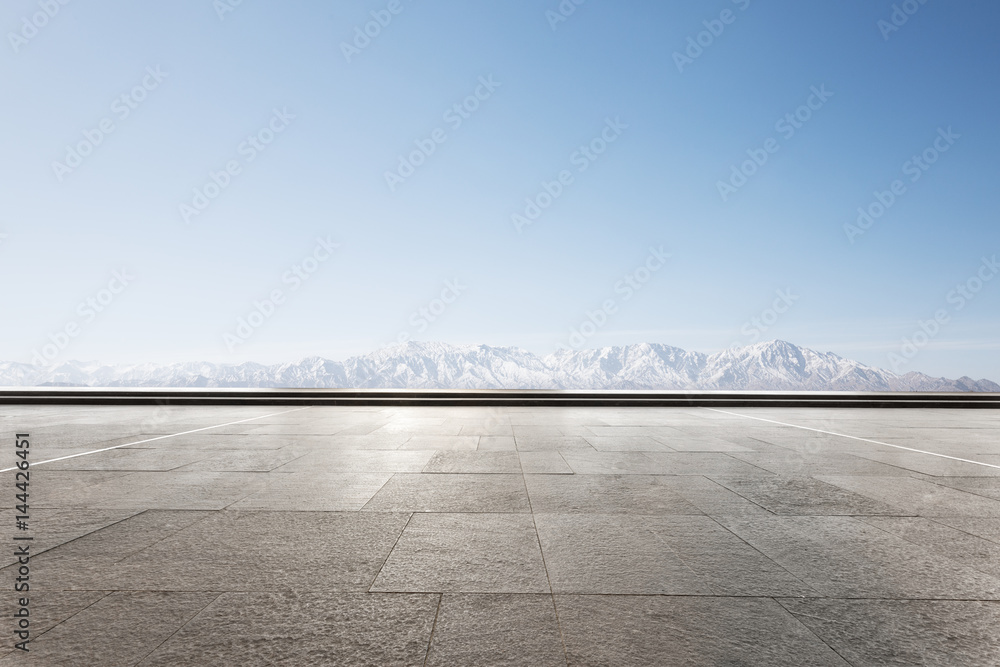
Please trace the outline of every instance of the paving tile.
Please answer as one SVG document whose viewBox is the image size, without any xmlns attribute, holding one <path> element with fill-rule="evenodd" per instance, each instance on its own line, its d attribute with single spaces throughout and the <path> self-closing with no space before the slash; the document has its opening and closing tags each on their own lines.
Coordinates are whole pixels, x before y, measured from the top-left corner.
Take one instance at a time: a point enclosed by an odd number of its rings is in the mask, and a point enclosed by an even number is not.
<svg viewBox="0 0 1000 667">
<path fill-rule="evenodd" d="M 650 436 L 588 436 L 585 438 L 597 451 L 606 452 L 631 451 L 635 452 L 648 451 L 676 451 Z"/>
<path fill-rule="evenodd" d="M 1000 649 L 1000 637 L 997 632 L 1000 622 L 1000 603 L 967 601 L 884 600 L 797 599 L 778 599 L 779 603 L 821 639 L 853 665 L 908 665 L 982 667 L 996 665 Z"/>
<path fill-rule="evenodd" d="M 647 475 L 658 472 L 661 467 L 646 457 L 647 453 L 639 452 L 612 452 L 580 451 L 569 450 L 561 452 L 562 457 L 576 474 L 587 475 L 615 475 L 628 474 Z"/>
<path fill-rule="evenodd" d="M 293 447 L 285 447 L 280 449 L 272 449 L 249 451 L 224 451 L 190 464 L 176 468 L 177 471 L 200 472 L 204 471 L 225 472 L 267 472 L 278 468 L 302 456 L 303 450 Z"/>
<path fill-rule="evenodd" d="M 957 529 L 972 535 L 1000 544 L 1000 518 L 958 517 L 934 517 L 934 521 Z"/>
<path fill-rule="evenodd" d="M 769 667 L 848 666 L 846 662 L 778 604 L 771 599 L 741 598 L 635 596 L 591 596 L 557 595 L 556 600 L 570 667 L 596 667 L 684 665 L 765 665 Z"/>
<path fill-rule="evenodd" d="M 754 452 L 752 448 L 748 447 L 725 440 L 700 434 L 696 435 L 684 433 L 679 435 L 666 437 L 658 436 L 658 441 L 669 447 L 672 451 L 689 452 Z"/>
<path fill-rule="evenodd" d="M 44 467 L 31 468 L 29 480 L 30 505 L 35 508 L 48 507 L 71 507 L 77 505 L 78 495 L 82 490 L 95 485 L 125 478 L 134 473 L 115 471 L 67 471 L 55 470 Z M 0 503 L 11 508 L 17 503 L 12 493 L 5 498 L 0 498 Z"/>
<path fill-rule="evenodd" d="M 390 434 L 394 433 L 407 434 L 416 437 L 426 438 L 433 437 L 443 437 L 447 438 L 459 436 L 461 431 L 461 424 L 447 423 L 441 419 L 428 420 L 433 423 L 416 424 L 411 422 L 391 422 L 372 432 L 373 435 Z M 479 434 L 474 434 L 476 438 Z"/>
<path fill-rule="evenodd" d="M 207 432 L 174 436 L 151 444 L 158 444 L 162 447 L 168 447 L 172 449 L 184 449 L 214 452 L 231 451 L 248 451 L 275 450 L 284 448 L 294 443 L 305 445 L 310 441 L 328 441 L 329 438 L 319 438 L 315 436 L 284 436 L 233 434 L 222 434 Z"/>
<path fill-rule="evenodd" d="M 522 472 L 517 452 L 511 451 L 446 451 L 436 453 L 424 468 L 423 473 L 460 473 L 481 474 L 498 473 L 517 474 Z"/>
<path fill-rule="evenodd" d="M 137 472 L 119 479 L 87 487 L 77 493 L 77 506 L 93 508 L 124 509 L 132 508 L 145 509 L 209 510 L 222 509 L 254 492 L 263 479 L 263 475 L 255 473 L 193 472 Z"/>
<path fill-rule="evenodd" d="M 289 472 L 265 475 L 251 494 L 231 504 L 227 508 L 283 511 L 359 511 L 392 478 L 392 473 L 353 473 Z"/>
<path fill-rule="evenodd" d="M 427 661 L 428 667 L 447 667 L 459 665 L 466 667 L 565 667 L 566 661 L 552 597 L 548 595 L 448 594 L 443 596 Z"/>
<path fill-rule="evenodd" d="M 596 451 L 590 443 L 582 436 L 564 436 L 560 435 L 542 436 L 526 436 L 516 435 L 515 438 L 517 450 L 522 452 L 531 451 L 568 451 L 585 450 L 591 452 Z"/>
<path fill-rule="evenodd" d="M 408 514 L 337 512 L 259 512 L 219 511 L 142 549 L 116 561 L 112 568 L 100 554 L 87 558 L 60 555 L 58 550 L 32 560 L 41 590 L 162 590 L 185 591 L 282 591 L 315 590 L 350 592 L 367 590 L 406 523 Z M 10 571 L 0 571 L 6 577 Z"/>
<path fill-rule="evenodd" d="M 91 564 L 111 567 L 115 563 L 197 523 L 212 516 L 214 512 L 204 511 L 177 511 L 149 510 L 132 516 L 74 539 L 45 554 L 41 559 L 77 560 Z"/>
<path fill-rule="evenodd" d="M 38 554 L 139 514 L 141 510 L 136 509 L 120 510 L 97 510 L 64 508 L 52 509 L 32 509 L 29 514 L 28 533 L 15 529 L 13 515 L 9 515 L 11 521 L 4 521 L 0 533 L 5 545 L 14 545 L 14 536 L 32 536 L 30 550 L 32 554 Z M 12 546 L 0 552 L 0 566 L 16 562 L 15 548 Z"/>
<path fill-rule="evenodd" d="M 206 453 L 195 450 L 156 448 L 122 448 L 45 464 L 49 470 L 108 470 L 131 471 L 165 471 L 174 469 L 206 458 Z"/>
<path fill-rule="evenodd" d="M 24 665 L 46 667 L 92 665 L 131 667 L 151 652 L 215 599 L 219 594 L 199 592 L 118 592 L 108 595 L 32 641 L 27 654 L 8 654 L 0 660 L 0 665 Z"/>
<path fill-rule="evenodd" d="M 772 516 L 771 512 L 722 486 L 716 482 L 705 477 L 694 475 L 684 475 L 674 476 L 660 475 L 659 480 L 698 508 L 703 513 L 714 516 L 738 516 L 757 515 Z"/>
<path fill-rule="evenodd" d="M 865 522 L 914 544 L 924 547 L 952 560 L 966 565 L 1000 579 L 1000 544 L 924 517 L 864 517 Z"/>
<path fill-rule="evenodd" d="M 958 477 L 950 476 L 948 477 L 939 477 L 932 480 L 936 484 L 996 500 L 1000 500 L 1000 478 L 994 477 Z"/>
<path fill-rule="evenodd" d="M 916 598 L 931 599 L 1000 599 L 1000 580 L 954 561 L 851 517 L 780 517 L 743 519 L 723 517 L 718 520 L 727 528 L 767 557 L 816 590 L 823 597 L 868 597 L 892 599 Z"/>
<path fill-rule="evenodd" d="M 1000 501 L 929 482 L 908 477 L 840 476 L 816 476 L 820 480 L 875 499 L 899 508 L 899 514 L 936 517 L 943 516 L 1000 517 Z"/>
<path fill-rule="evenodd" d="M 478 451 L 514 451 L 517 449 L 515 440 L 513 436 L 482 436 L 479 440 Z"/>
<path fill-rule="evenodd" d="M 512 423 L 512 428 L 515 438 L 537 439 L 558 438 L 572 438 L 576 440 L 581 439 L 585 436 L 596 435 L 588 427 L 582 424 L 565 422 L 561 423 L 552 423 L 556 413 L 551 413 L 547 415 L 543 415 L 538 418 L 542 423 L 532 424 L 524 424 Z"/>
<path fill-rule="evenodd" d="M 767 478 L 739 479 L 724 477 L 711 477 L 714 481 L 773 513 L 781 515 L 891 515 L 899 513 L 897 508 L 873 499 L 809 477 L 792 477 L 776 476 Z"/>
<path fill-rule="evenodd" d="M 412 437 L 406 433 L 393 433 L 378 435 L 336 435 L 328 438 L 330 448 L 358 450 L 397 450 Z M 432 447 L 411 447 L 408 449 L 436 449 Z"/>
<path fill-rule="evenodd" d="M 462 451 L 477 451 L 479 443 L 479 436 L 447 436 L 425 435 L 414 435 L 398 448 L 402 450 L 439 450 Z"/>
<path fill-rule="evenodd" d="M 45 592 L 27 591 L 31 639 L 35 640 L 44 633 L 108 595 L 108 592 L 100 591 L 59 592 L 51 591 Z M 18 601 L 22 596 L 14 592 L 11 585 L 8 595 L 4 595 L 0 607 L 0 612 L 5 620 L 15 618 L 15 613 L 19 611 Z M 5 640 L 0 651 L 0 656 L 10 653 L 16 656 L 22 653 L 17 649 L 12 649 L 13 643 L 19 640 L 13 638 L 13 621 L 11 621 L 11 641 Z M 30 654 L 33 645 L 28 644 Z"/>
<path fill-rule="evenodd" d="M 545 593 L 549 591 L 536 533 L 531 516 L 515 514 L 468 514 L 414 514 L 382 568 L 370 590 L 378 592 L 428 592 L 505 593 Z"/>
<path fill-rule="evenodd" d="M 674 491 L 659 476 L 637 475 L 540 475 L 525 474 L 525 480 L 533 512 L 541 514 L 619 514 L 653 515 L 702 514 L 699 509 Z"/>
<path fill-rule="evenodd" d="M 140 667 L 161 667 L 198 664 L 211 665 L 237 664 L 246 667 L 277 665 L 411 666 L 418 667 L 424 663 L 440 595 L 321 594 L 302 592 L 298 593 L 229 593 L 222 595 L 177 633 L 140 663 Z"/>
<path fill-rule="evenodd" d="M 702 578 L 716 595 L 745 596 L 768 596 L 783 595 L 816 596 L 818 592 L 796 576 L 765 556 L 716 522 L 704 517 L 672 517 L 667 520 L 642 527 L 652 532 L 662 541 L 663 545 L 682 560 L 691 570 Z"/>
<path fill-rule="evenodd" d="M 513 437 L 513 428 L 508 424 L 490 424 L 485 422 L 478 424 L 466 424 L 461 426 L 458 435 L 466 436 Z"/>
<path fill-rule="evenodd" d="M 670 453 L 648 452 L 642 455 L 651 461 L 653 465 L 651 469 L 647 468 L 646 473 L 651 470 L 657 474 L 684 475 L 725 476 L 738 477 L 758 477 L 771 476 L 773 473 L 740 460 L 724 453 L 698 452 L 682 452 Z"/>
<path fill-rule="evenodd" d="M 784 450 L 779 453 L 753 452 L 731 454 L 735 458 L 774 473 L 791 477 L 825 475 L 850 475 L 907 476 L 909 471 L 852 454 L 812 454 Z"/>
<path fill-rule="evenodd" d="M 555 593 L 615 594 L 710 595 L 712 591 L 708 584 L 667 547 L 652 528 L 669 525 L 664 517 L 639 517 L 627 515 L 573 515 L 535 514 L 535 521 L 552 589 Z"/>
<path fill-rule="evenodd" d="M 635 438 L 651 438 L 656 431 L 655 428 L 643 425 L 623 426 L 604 426 L 592 425 L 586 427 L 586 430 L 595 437 L 613 439 L 626 438 L 630 437 Z"/>
<path fill-rule="evenodd" d="M 894 451 L 881 451 L 859 452 L 856 456 L 933 476 L 978 477 L 989 477 L 1000 478 L 1000 469 L 996 468 L 919 453 L 896 450 Z M 948 452 L 934 449 L 935 443 L 925 443 L 923 447 L 918 444 L 915 448 L 927 449 L 944 454 Z"/>
<path fill-rule="evenodd" d="M 308 453 L 272 471 L 276 473 L 295 472 L 360 473 L 389 472 L 420 472 L 435 454 L 433 450 L 419 451 L 374 450 L 356 450 L 337 449 Z"/>
<path fill-rule="evenodd" d="M 547 474 L 574 474 L 573 471 L 559 452 L 553 451 L 531 451 L 527 452 L 518 452 L 522 472 L 526 474 L 532 473 Z"/>
<path fill-rule="evenodd" d="M 530 507 L 521 474 L 451 474 L 443 475 L 421 474 L 395 474 L 364 507 L 364 511 L 383 512 L 530 512 Z"/>
</svg>

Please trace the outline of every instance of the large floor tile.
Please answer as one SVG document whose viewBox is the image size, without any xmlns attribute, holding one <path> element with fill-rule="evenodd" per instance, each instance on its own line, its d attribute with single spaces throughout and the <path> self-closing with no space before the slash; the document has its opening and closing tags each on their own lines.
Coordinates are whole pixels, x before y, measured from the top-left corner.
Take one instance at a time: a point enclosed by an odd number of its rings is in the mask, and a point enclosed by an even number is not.
<svg viewBox="0 0 1000 667">
<path fill-rule="evenodd" d="M 452 594 L 443 595 L 427 663 L 428 667 L 565 667 L 566 660 L 552 596 L 548 595 Z"/>
<path fill-rule="evenodd" d="M 611 514 L 622 513 L 644 515 L 697 514 L 702 513 L 696 506 L 677 493 L 660 476 L 638 475 L 529 475 L 525 479 L 533 512 L 543 514 Z"/>
<path fill-rule="evenodd" d="M 899 513 L 897 508 L 876 500 L 809 477 L 776 477 L 745 479 L 713 476 L 712 480 L 776 515 L 891 515 Z"/>
<path fill-rule="evenodd" d="M 350 592 L 367 590 L 392 548 L 408 518 L 407 514 L 371 513 L 214 511 L 211 515 L 178 530 L 153 527 L 135 540 L 159 539 L 146 547 L 108 562 L 108 551 L 115 544 L 95 537 L 84 555 L 68 547 L 64 555 L 58 548 L 32 561 L 41 590 L 268 591 L 321 590 Z"/>
<path fill-rule="evenodd" d="M 371 591 L 408 592 L 435 591 L 477 593 L 545 593 L 549 590 L 534 524 L 530 515 L 518 514 L 414 514 L 372 586 Z"/>
<path fill-rule="evenodd" d="M 395 474 L 364 507 L 364 511 L 383 512 L 529 512 L 529 503 L 521 475 L 501 474 Z"/>
<path fill-rule="evenodd" d="M 0 658 L 0 665 L 23 665 L 43 667 L 78 667 L 82 665 L 99 665 L 111 667 L 131 667 L 140 661 L 176 632 L 216 598 L 219 594 L 207 592 L 117 592 L 104 597 L 32 641 L 28 653 L 19 652 Z"/>
<path fill-rule="evenodd" d="M 892 599 L 916 598 L 931 599 L 1000 599 L 1000 580 L 854 518 L 848 517 L 775 517 L 746 519 L 719 519 L 728 529 L 766 556 L 815 589 L 821 597 L 874 597 Z"/>
<path fill-rule="evenodd" d="M 667 597 L 659 596 L 579 596 L 557 595 L 556 602 L 571 667 L 652 667 L 690 665 L 765 665 L 769 667 L 844 666 L 849 664 L 773 600 L 765 598 Z"/>
<path fill-rule="evenodd" d="M 244 667 L 279 665 L 335 665 L 347 667 L 380 667 L 391 665 L 421 667 L 424 663 L 440 595 L 321 594 L 304 593 L 229 593 L 222 595 L 140 663 L 140 667 L 171 667 L 185 665 L 240 665 Z"/>
<path fill-rule="evenodd" d="M 996 665 L 1000 654 L 1000 602 L 903 600 L 779 599 L 779 603 L 821 639 L 854 666 L 899 666 L 921 665 L 941 667 L 986 667 Z"/>
</svg>

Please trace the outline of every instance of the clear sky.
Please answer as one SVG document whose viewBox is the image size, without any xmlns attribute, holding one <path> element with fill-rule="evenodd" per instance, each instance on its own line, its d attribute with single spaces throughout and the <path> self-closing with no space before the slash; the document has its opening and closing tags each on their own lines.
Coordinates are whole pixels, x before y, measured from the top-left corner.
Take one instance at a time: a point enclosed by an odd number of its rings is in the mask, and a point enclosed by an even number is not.
<svg viewBox="0 0 1000 667">
<path fill-rule="evenodd" d="M 944 375 L 1000 378 L 1000 282 L 990 261 L 1000 250 L 998 221 L 1000 5 L 990 0 L 826 1 L 480 0 L 270 1 L 7 0 L 0 11 L 0 78 L 5 102 L 0 107 L 0 299 L 4 320 L 0 359 L 27 362 L 47 348 L 52 360 L 276 362 L 314 354 L 339 359 L 404 339 L 519 346 L 537 353 L 649 341 L 707 352 L 775 337 L 890 368 Z"/>
</svg>

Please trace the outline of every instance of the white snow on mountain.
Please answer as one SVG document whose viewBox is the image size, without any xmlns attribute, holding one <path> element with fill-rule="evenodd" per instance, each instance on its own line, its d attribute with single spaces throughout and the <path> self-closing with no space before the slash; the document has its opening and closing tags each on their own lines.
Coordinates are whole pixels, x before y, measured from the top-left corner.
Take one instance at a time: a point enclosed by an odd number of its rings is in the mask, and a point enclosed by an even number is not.
<svg viewBox="0 0 1000 667">
<path fill-rule="evenodd" d="M 193 363 L 124 365 L 104 365 L 93 362 L 68 361 L 45 368 L 14 362 L 0 362 L 0 386 L 184 387 L 267 388 L 553 389 L 690 390 L 934 391 L 1000 392 L 1000 386 L 988 380 L 934 378 L 914 371 L 901 376 L 883 369 L 870 367 L 829 352 L 819 352 L 782 341 L 771 341 L 718 352 L 710 355 L 652 343 L 584 350 L 563 350 L 541 357 L 518 348 L 411 342 L 392 346 L 341 362 L 315 357 L 277 365 Z"/>
</svg>

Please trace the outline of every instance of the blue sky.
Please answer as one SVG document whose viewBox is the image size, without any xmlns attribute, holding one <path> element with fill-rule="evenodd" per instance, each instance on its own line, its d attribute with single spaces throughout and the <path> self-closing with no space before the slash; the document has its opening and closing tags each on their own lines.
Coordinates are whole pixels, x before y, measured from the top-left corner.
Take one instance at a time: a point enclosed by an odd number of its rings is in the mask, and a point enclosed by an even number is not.
<svg viewBox="0 0 1000 667">
<path fill-rule="evenodd" d="M 0 298 L 7 323 L 0 358 L 28 362 L 48 345 L 49 358 L 131 362 L 291 360 L 314 354 L 340 359 L 404 339 L 519 346 L 535 352 L 652 341 L 706 352 L 774 337 L 897 370 L 1000 379 L 1000 284 L 990 260 L 1000 249 L 996 209 L 1000 135 L 997 124 L 1000 6 L 993 2 L 843 1 L 563 2 L 521 2 L 385 0 L 346 3 L 185 0 L 163 3 L 10 0 L 0 11 L 0 80 L 3 84 L 0 237 Z M 882 215 L 858 227 L 859 207 Z"/>
</svg>

